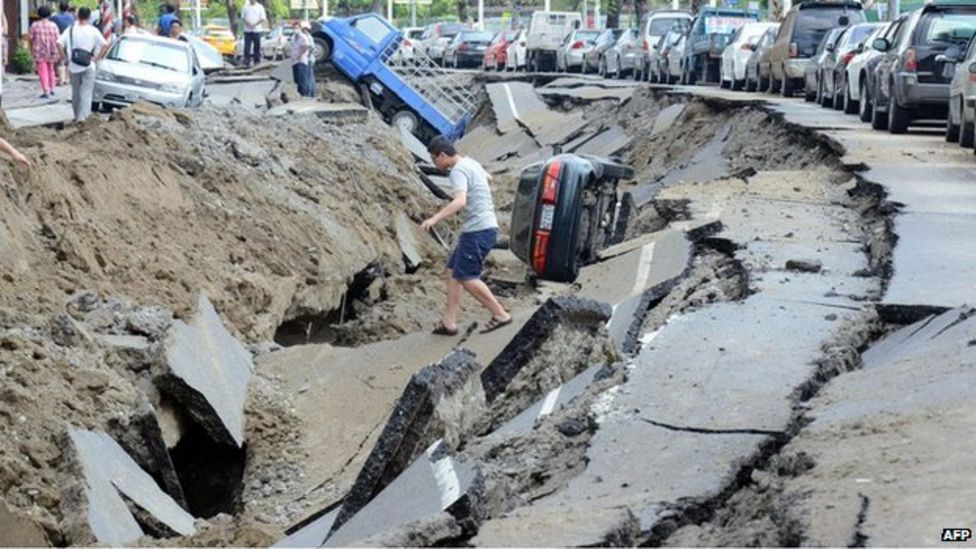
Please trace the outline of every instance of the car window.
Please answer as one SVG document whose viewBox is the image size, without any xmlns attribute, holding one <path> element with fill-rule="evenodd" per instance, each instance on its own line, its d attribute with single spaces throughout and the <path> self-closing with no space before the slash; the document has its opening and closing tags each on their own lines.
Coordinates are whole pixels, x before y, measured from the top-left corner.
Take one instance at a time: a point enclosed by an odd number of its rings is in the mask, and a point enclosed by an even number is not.
<svg viewBox="0 0 976 549">
<path fill-rule="evenodd" d="M 849 24 L 864 22 L 864 16 L 861 10 L 847 9 L 840 7 L 820 7 L 797 10 L 796 22 L 791 41 L 796 43 L 801 55 L 806 55 L 815 50 L 829 31 L 841 24 L 841 18 L 846 16 Z"/>
<path fill-rule="evenodd" d="M 586 30 L 588 31 L 577 31 L 576 36 L 577 39 L 582 40 L 589 42 L 593 42 L 598 35 L 598 31 L 592 31 Z"/>
<path fill-rule="evenodd" d="M 487 42 L 491 40 L 492 36 L 489 32 L 471 31 L 464 31 L 459 34 L 459 42 Z"/>
<path fill-rule="evenodd" d="M 683 18 L 662 17 L 651 20 L 647 34 L 654 36 L 658 36 L 666 34 L 672 27 L 687 19 Z"/>
<path fill-rule="evenodd" d="M 186 48 L 176 44 L 171 45 L 162 42 L 123 38 L 116 43 L 107 56 L 108 59 L 130 63 L 146 65 L 178 72 L 186 73 L 190 72 L 189 59 Z"/>
<path fill-rule="evenodd" d="M 918 45 L 938 45 L 942 46 L 953 45 L 962 46 L 968 43 L 976 31 L 976 10 L 941 10 L 923 15 L 919 23 L 916 35 Z"/>
<path fill-rule="evenodd" d="M 872 34 L 877 30 L 877 26 L 858 26 L 856 27 L 852 27 L 850 31 L 846 34 L 846 43 L 853 46 L 863 42 Z"/>
<path fill-rule="evenodd" d="M 446 23 L 441 25 L 441 37 L 452 38 L 466 28 L 463 24 L 457 23 Z"/>
<path fill-rule="evenodd" d="M 390 29 L 379 17 L 367 16 L 353 22 L 352 26 L 362 33 L 372 42 L 378 45 L 390 34 Z"/>
</svg>

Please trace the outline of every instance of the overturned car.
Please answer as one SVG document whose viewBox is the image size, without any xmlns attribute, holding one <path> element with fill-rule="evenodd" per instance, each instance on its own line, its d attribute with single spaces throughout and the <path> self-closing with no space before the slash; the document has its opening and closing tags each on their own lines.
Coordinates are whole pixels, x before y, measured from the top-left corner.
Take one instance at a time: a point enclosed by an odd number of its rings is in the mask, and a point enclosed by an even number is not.
<svg viewBox="0 0 976 549">
<path fill-rule="evenodd" d="M 511 251 L 541 278 L 561 282 L 572 282 L 578 277 L 580 267 L 596 259 L 598 251 L 612 243 L 620 214 L 617 185 L 620 180 L 633 178 L 633 169 L 611 160 L 572 154 L 562 154 L 524 168 L 519 178 L 511 220 Z"/>
</svg>

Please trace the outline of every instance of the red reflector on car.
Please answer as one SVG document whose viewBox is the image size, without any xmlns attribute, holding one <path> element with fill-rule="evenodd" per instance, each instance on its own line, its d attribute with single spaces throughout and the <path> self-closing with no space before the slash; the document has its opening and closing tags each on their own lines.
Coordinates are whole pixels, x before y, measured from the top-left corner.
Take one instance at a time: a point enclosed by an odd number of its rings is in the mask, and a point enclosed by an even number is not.
<svg viewBox="0 0 976 549">
<path fill-rule="evenodd" d="M 580 49 L 584 47 L 584 45 L 583 41 L 577 41 L 572 45 L 571 49 Z"/>
<path fill-rule="evenodd" d="M 908 49 L 905 53 L 905 58 L 904 67 L 905 71 L 910 72 L 916 72 L 918 67 L 916 52 L 914 49 Z"/>
<path fill-rule="evenodd" d="M 845 66 L 849 64 L 855 55 L 855 52 L 851 51 L 844 54 L 841 59 L 842 62 Z"/>
<path fill-rule="evenodd" d="M 532 256 L 532 263 L 533 269 L 537 274 L 541 274 L 545 271 L 550 232 L 546 231 L 538 230 L 535 237 L 535 243 Z"/>
</svg>

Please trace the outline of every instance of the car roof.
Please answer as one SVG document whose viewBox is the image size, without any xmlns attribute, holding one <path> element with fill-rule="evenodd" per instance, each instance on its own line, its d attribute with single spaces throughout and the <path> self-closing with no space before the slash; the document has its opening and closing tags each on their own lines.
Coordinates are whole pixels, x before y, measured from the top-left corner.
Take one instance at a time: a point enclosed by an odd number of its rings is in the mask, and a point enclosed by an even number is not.
<svg viewBox="0 0 976 549">
<path fill-rule="evenodd" d="M 148 34 L 132 34 L 130 35 L 122 35 L 118 40 L 133 40 L 161 44 L 171 46 L 176 46 L 181 48 L 188 49 L 192 47 L 189 43 L 176 39 Z"/>
<path fill-rule="evenodd" d="M 861 2 L 851 1 L 832 1 L 812 0 L 810 1 L 802 2 L 796 6 L 797 10 L 824 8 L 828 8 L 845 7 L 849 9 L 863 9 Z"/>
</svg>

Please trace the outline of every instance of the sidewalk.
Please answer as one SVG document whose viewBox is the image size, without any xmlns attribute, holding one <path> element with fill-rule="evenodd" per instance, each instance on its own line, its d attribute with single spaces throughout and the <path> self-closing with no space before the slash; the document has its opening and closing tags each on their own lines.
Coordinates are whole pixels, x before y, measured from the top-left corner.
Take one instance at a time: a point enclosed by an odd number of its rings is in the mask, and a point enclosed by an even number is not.
<svg viewBox="0 0 976 549">
<path fill-rule="evenodd" d="M 54 104 L 61 102 L 70 102 L 70 85 L 60 86 L 55 89 L 55 98 L 41 99 L 41 89 L 36 75 L 17 75 L 6 73 L 3 76 L 3 98 L 1 107 L 5 110 Z"/>
</svg>

